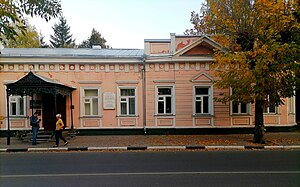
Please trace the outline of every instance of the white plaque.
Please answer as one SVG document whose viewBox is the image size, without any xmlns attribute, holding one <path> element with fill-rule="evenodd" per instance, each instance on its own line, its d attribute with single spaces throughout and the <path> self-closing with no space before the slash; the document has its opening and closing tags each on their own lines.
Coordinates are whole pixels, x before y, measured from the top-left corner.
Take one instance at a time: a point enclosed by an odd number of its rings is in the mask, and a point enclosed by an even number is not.
<svg viewBox="0 0 300 187">
<path fill-rule="evenodd" d="M 104 92 L 103 95 L 103 108 L 106 109 L 115 109 L 115 94 L 111 92 Z"/>
</svg>

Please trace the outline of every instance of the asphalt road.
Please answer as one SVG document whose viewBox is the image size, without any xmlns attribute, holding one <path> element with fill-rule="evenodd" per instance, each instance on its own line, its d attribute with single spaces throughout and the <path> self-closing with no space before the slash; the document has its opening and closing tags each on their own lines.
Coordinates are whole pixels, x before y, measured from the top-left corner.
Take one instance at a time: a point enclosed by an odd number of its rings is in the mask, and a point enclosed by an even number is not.
<svg viewBox="0 0 300 187">
<path fill-rule="evenodd" d="M 0 153 L 0 187 L 29 186 L 41 186 L 45 187 L 50 186 L 87 186 L 91 187 L 96 186 L 169 186 L 264 186 L 300 186 L 300 151 L 193 151 L 182 152 L 79 152 L 33 153 Z"/>
</svg>

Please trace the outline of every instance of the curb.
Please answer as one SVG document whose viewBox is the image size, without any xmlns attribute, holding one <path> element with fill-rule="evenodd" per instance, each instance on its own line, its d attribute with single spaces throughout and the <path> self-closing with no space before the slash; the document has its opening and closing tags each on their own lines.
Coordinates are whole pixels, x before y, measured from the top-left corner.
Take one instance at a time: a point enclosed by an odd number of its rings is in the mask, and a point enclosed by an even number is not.
<svg viewBox="0 0 300 187">
<path fill-rule="evenodd" d="M 270 149 L 274 150 L 275 149 L 300 149 L 300 145 L 280 146 L 199 146 L 189 145 L 187 146 L 139 146 L 117 147 L 67 147 L 45 148 L 2 148 L 1 147 L 0 152 L 32 152 L 63 151 L 93 151 L 114 150 L 122 151 L 126 150 L 214 150 L 218 149 L 225 150 L 233 149 L 238 150 L 253 150 Z"/>
</svg>

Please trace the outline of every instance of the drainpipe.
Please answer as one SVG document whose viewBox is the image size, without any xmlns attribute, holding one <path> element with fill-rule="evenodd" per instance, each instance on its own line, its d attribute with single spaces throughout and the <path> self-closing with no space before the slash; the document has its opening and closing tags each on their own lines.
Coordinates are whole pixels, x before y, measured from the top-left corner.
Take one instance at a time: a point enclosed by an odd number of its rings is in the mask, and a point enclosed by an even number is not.
<svg viewBox="0 0 300 187">
<path fill-rule="evenodd" d="M 143 57 L 143 61 L 142 76 L 142 87 L 143 103 L 143 124 L 144 134 L 147 134 L 146 129 L 146 78 L 145 63 L 145 57 Z"/>
<path fill-rule="evenodd" d="M 71 112 L 71 130 L 75 129 L 74 128 L 73 119 L 73 109 L 72 96 L 72 91 L 70 94 L 70 100 L 71 108 L 70 106 Z"/>
<path fill-rule="evenodd" d="M 10 133 L 11 135 L 10 128 L 10 116 L 9 112 L 10 114 L 9 109 L 10 111 L 9 106 L 9 95 L 8 90 L 6 90 L 7 100 L 7 145 L 10 145 L 10 135 L 11 137 Z"/>
</svg>

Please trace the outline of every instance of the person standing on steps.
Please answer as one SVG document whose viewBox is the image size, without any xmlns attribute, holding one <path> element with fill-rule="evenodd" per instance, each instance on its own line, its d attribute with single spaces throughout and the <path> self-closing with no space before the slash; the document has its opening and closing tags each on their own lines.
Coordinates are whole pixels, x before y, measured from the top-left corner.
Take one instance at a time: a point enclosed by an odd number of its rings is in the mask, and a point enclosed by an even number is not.
<svg viewBox="0 0 300 187">
<path fill-rule="evenodd" d="M 59 139 L 63 140 L 64 142 L 65 147 L 68 143 L 66 139 L 62 136 L 62 132 L 64 128 L 64 124 L 61 118 L 61 114 L 57 114 L 56 116 L 57 120 L 56 125 L 55 134 L 56 144 L 52 147 L 58 147 L 59 143 Z"/>
<path fill-rule="evenodd" d="M 41 120 L 39 119 L 38 118 L 38 112 L 35 112 L 30 118 L 30 124 L 32 127 L 32 145 L 36 145 L 37 143 L 37 135 L 40 127 L 39 124 Z"/>
</svg>

